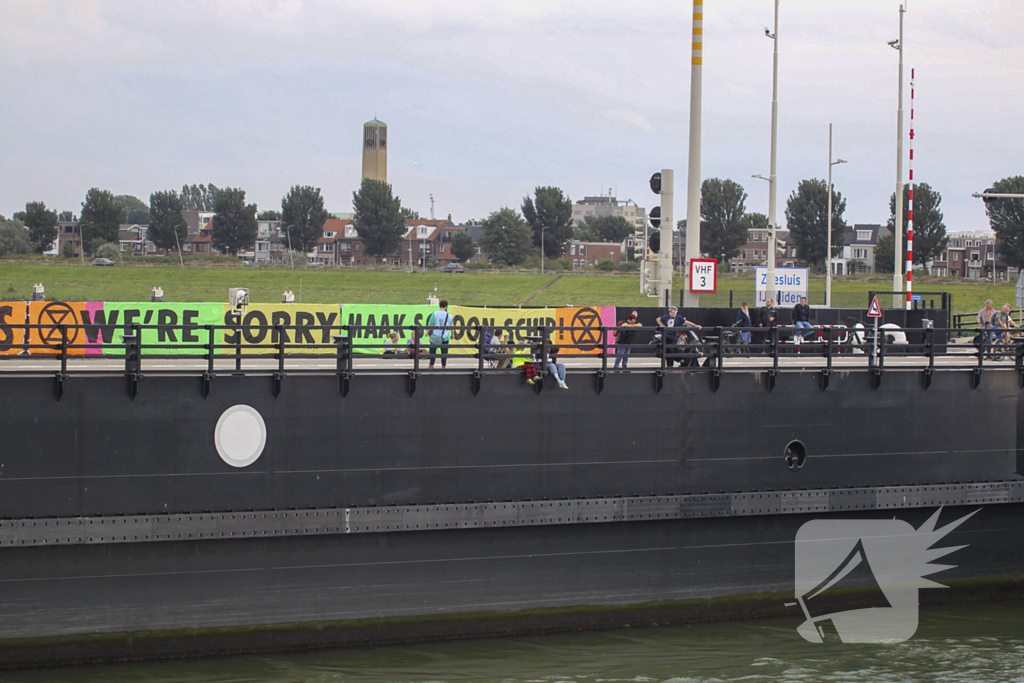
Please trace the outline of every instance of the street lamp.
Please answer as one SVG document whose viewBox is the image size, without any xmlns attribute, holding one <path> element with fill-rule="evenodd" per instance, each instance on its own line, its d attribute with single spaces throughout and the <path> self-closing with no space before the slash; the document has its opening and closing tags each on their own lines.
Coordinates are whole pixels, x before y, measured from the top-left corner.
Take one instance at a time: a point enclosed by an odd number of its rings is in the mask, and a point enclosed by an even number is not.
<svg viewBox="0 0 1024 683">
<path fill-rule="evenodd" d="M 839 164 L 848 163 L 845 159 L 838 159 L 832 162 L 832 125 L 830 122 L 829 127 L 829 159 L 828 182 L 827 237 L 827 245 L 826 260 L 827 268 L 826 291 L 826 307 L 831 308 L 832 268 L 831 258 L 832 242 L 831 228 L 832 224 L 832 167 Z"/>
<path fill-rule="evenodd" d="M 771 114 L 771 133 L 770 166 L 769 182 L 768 249 L 766 292 L 766 298 L 775 298 L 775 281 L 776 235 L 777 229 L 776 218 L 777 196 L 777 146 L 778 114 L 778 26 L 779 0 L 775 0 L 774 7 L 774 30 L 770 32 L 766 27 L 765 33 L 768 38 L 772 39 L 774 44 L 773 57 L 773 90 Z"/>
<path fill-rule="evenodd" d="M 291 269 L 294 270 L 294 254 L 290 237 L 290 228 L 295 226 L 291 224 L 286 227 L 286 232 L 288 240 L 289 255 L 290 259 Z"/>
<path fill-rule="evenodd" d="M 84 226 L 84 222 L 80 220 L 78 224 L 80 237 L 80 251 L 81 261 L 84 266 L 84 247 L 85 249 L 84 240 L 84 232 L 83 234 Z"/>
<path fill-rule="evenodd" d="M 541 275 L 544 275 L 545 265 L 544 237 L 544 233 L 550 226 L 546 227 L 542 227 L 541 236 L 541 243 L 542 251 L 541 255 L 542 259 Z"/>
</svg>

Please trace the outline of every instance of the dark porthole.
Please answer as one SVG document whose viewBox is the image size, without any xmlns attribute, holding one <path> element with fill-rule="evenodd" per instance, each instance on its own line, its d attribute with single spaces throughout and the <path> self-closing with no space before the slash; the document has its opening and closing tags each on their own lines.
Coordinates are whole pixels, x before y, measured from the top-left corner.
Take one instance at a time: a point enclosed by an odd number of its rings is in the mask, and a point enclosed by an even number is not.
<svg viewBox="0 0 1024 683">
<path fill-rule="evenodd" d="M 790 470 L 795 471 L 801 469 L 805 464 L 807 455 L 805 446 L 800 440 L 792 440 L 786 447 L 784 453 L 784 458 L 786 465 Z"/>
</svg>

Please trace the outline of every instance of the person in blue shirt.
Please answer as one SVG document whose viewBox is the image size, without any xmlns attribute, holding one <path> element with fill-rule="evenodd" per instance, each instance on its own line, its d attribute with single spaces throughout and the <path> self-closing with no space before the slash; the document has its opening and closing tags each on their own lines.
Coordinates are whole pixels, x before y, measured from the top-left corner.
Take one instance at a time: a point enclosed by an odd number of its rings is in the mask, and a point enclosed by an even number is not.
<svg viewBox="0 0 1024 683">
<path fill-rule="evenodd" d="M 679 336 L 686 332 L 681 328 L 686 327 L 701 329 L 700 325 L 689 321 L 684 317 L 678 314 L 678 307 L 670 306 L 666 315 L 660 317 L 657 321 L 657 326 L 664 336 L 666 343 L 666 366 L 671 367 L 674 361 L 678 361 L 680 365 L 684 364 L 683 350 L 678 345 Z"/>
<path fill-rule="evenodd" d="M 452 316 L 447 310 L 448 304 L 447 300 L 440 300 L 439 309 L 430 314 L 427 324 L 430 328 L 430 357 L 429 368 L 434 369 L 436 354 L 440 352 L 442 369 L 445 369 L 448 355 L 448 346 L 451 335 Z"/>
<path fill-rule="evenodd" d="M 733 327 L 746 328 L 754 327 L 752 321 L 747 302 L 743 301 L 741 307 L 737 311 Z M 751 333 L 748 331 L 741 331 L 740 336 L 744 344 L 749 344 L 751 340 Z"/>
</svg>

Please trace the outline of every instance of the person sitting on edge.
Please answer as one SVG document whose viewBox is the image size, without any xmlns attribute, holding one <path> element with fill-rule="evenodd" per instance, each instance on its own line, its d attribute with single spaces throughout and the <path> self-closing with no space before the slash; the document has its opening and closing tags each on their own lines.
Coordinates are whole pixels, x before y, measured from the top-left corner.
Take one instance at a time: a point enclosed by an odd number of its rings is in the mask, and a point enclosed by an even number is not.
<svg viewBox="0 0 1024 683">
<path fill-rule="evenodd" d="M 395 356 L 400 346 L 400 340 L 398 332 L 392 331 L 385 337 L 382 353 L 383 356 Z"/>
<path fill-rule="evenodd" d="M 558 347 L 554 346 L 549 349 L 548 357 L 546 361 L 546 369 L 554 376 L 559 387 L 565 389 L 569 389 L 565 381 L 566 377 L 566 368 L 564 364 L 557 362 Z"/>
<path fill-rule="evenodd" d="M 737 311 L 735 320 L 732 326 L 740 328 L 748 328 L 753 327 L 753 325 L 747 302 L 743 301 L 740 308 Z M 749 344 L 751 340 L 750 331 L 741 331 L 740 336 L 744 344 Z"/>
<path fill-rule="evenodd" d="M 678 344 L 678 340 L 684 326 L 701 329 L 700 325 L 689 321 L 684 317 L 678 314 L 678 307 L 670 306 L 667 314 L 659 318 L 656 324 L 665 336 L 666 350 L 666 366 L 671 367 L 674 362 L 678 362 L 682 367 L 687 359 L 683 357 L 683 351 Z"/>
<path fill-rule="evenodd" d="M 807 328 L 809 331 L 812 327 L 809 321 L 809 308 L 806 297 L 801 297 L 799 303 L 795 305 L 792 311 L 792 321 L 795 326 L 799 328 Z M 799 335 L 804 339 L 813 332 L 800 332 Z"/>
</svg>

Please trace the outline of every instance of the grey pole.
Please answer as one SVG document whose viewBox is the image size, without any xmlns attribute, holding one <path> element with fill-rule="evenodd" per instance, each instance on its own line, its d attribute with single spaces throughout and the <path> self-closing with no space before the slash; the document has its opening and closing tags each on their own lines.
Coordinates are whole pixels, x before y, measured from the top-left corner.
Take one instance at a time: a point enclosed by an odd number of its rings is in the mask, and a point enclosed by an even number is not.
<svg viewBox="0 0 1024 683">
<path fill-rule="evenodd" d="M 542 246 L 541 254 L 542 260 L 541 271 L 541 275 L 544 275 L 545 269 L 545 263 L 544 240 L 544 233 L 550 226 L 542 227 L 542 231 L 541 240 L 542 241 L 541 248 Z"/>
<path fill-rule="evenodd" d="M 766 289 L 766 297 L 774 299 L 776 294 L 775 286 L 776 274 L 777 192 L 777 144 L 778 110 L 778 28 L 779 0 L 775 0 L 773 33 L 769 36 L 773 41 L 774 46 L 773 57 L 773 90 L 771 114 L 771 140 L 770 157 L 768 227 L 768 247 Z"/>
<path fill-rule="evenodd" d="M 699 296 L 690 292 L 690 282 L 689 267 L 692 260 L 700 256 L 700 223 L 701 217 L 700 198 L 701 172 L 700 168 L 701 156 L 702 65 L 703 25 L 703 0 L 694 0 L 693 7 L 689 146 L 687 202 L 687 227 L 684 265 L 684 306 L 689 307 L 699 307 Z M 670 222 L 666 225 L 663 211 L 662 235 L 668 234 L 669 277 L 671 277 L 672 230 L 673 226 Z M 672 178 L 665 179 L 663 171 L 662 183 L 663 193 L 666 186 L 671 188 Z M 664 254 L 666 246 L 663 238 L 661 248 Z M 664 266 L 659 261 L 659 272 Z"/>
<path fill-rule="evenodd" d="M 827 213 L 827 239 L 826 262 L 827 273 L 826 282 L 826 306 L 831 308 L 832 274 L 831 254 L 832 248 L 832 167 L 838 164 L 846 163 L 846 160 L 840 159 L 834 162 L 832 160 L 832 125 L 830 122 L 829 127 L 829 156 Z"/>
<path fill-rule="evenodd" d="M 905 6 L 900 5 L 900 18 L 899 37 L 895 45 L 889 44 L 899 50 L 897 141 L 897 177 L 895 195 L 894 241 L 893 306 L 898 308 L 901 303 L 901 295 L 903 288 L 903 178 L 903 70 L 904 21 Z"/>
</svg>

